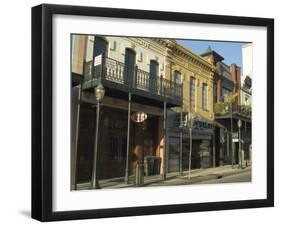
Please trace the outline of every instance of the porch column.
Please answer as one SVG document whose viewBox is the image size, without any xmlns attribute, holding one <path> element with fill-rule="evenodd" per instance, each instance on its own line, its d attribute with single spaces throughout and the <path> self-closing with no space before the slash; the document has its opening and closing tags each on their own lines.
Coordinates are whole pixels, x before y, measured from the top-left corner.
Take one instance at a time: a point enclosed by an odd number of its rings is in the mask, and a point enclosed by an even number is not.
<svg viewBox="0 0 281 226">
<path fill-rule="evenodd" d="M 229 147 L 229 133 L 228 131 L 226 135 L 228 136 L 226 136 L 227 140 L 226 138 L 227 144 L 227 152 L 228 162 L 229 160 L 229 154 L 230 156 Z"/>
<path fill-rule="evenodd" d="M 163 148 L 164 146 L 163 150 L 164 148 L 163 152 L 164 150 L 163 156 L 163 160 L 162 169 L 163 167 L 162 174 L 162 179 L 165 180 L 166 178 L 166 172 L 167 156 L 167 116 L 166 101 L 164 101 L 164 123 L 163 127 L 164 125 L 163 131 L 164 129 L 164 141 Z"/>
<path fill-rule="evenodd" d="M 131 92 L 129 92 L 128 101 L 128 110 L 127 127 L 127 144 L 126 157 L 126 161 L 125 178 L 125 183 L 128 184 L 129 184 L 129 156 L 130 140 L 130 125 L 131 119 L 130 121 L 131 111 Z"/>
<path fill-rule="evenodd" d="M 71 147 L 73 148 L 72 153 L 72 163 L 71 182 L 71 189 L 77 190 L 76 176 L 77 162 L 77 156 L 79 144 L 79 136 L 80 134 L 79 129 L 80 117 L 81 99 L 82 86 L 81 83 L 78 87 L 78 91 L 77 98 L 76 100 L 72 100 L 74 104 L 75 105 L 75 101 L 77 105 L 76 116 L 75 118 L 75 113 L 74 114 L 75 120 L 74 118 L 73 122 L 75 126 L 75 129 L 72 129 L 72 142 L 74 142 L 73 146 Z M 73 112 L 75 112 L 75 107 L 74 105 L 73 108 Z M 72 89 L 72 96 L 74 92 Z"/>
<path fill-rule="evenodd" d="M 233 136 L 233 122 L 232 107 L 232 101 L 230 105 L 231 117 L 231 163 L 233 169 L 234 167 L 234 151 Z"/>
</svg>

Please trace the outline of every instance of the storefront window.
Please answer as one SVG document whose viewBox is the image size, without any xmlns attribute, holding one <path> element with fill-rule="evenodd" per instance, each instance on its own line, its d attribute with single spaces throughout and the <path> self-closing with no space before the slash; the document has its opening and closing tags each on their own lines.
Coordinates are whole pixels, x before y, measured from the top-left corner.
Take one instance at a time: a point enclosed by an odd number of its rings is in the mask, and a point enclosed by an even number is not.
<svg viewBox="0 0 281 226">
<path fill-rule="evenodd" d="M 120 146 L 118 144 L 118 138 L 116 137 L 110 137 L 109 142 L 109 157 L 112 159 L 117 159 L 118 157 L 118 148 L 116 147 Z"/>
<path fill-rule="evenodd" d="M 127 133 L 126 135 L 127 127 L 127 119 L 121 114 L 117 114 L 109 119 L 109 141 L 108 152 L 109 158 L 113 160 L 117 160 L 121 161 L 126 159 L 127 143 Z"/>
</svg>

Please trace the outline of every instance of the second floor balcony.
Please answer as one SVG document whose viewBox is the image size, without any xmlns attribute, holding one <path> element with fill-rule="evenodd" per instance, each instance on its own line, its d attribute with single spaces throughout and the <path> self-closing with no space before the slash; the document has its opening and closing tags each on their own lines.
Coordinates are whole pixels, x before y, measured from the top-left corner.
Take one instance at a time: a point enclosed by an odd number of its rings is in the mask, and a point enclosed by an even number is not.
<svg viewBox="0 0 281 226">
<path fill-rule="evenodd" d="M 123 99 L 126 99 L 130 91 L 134 97 L 134 101 L 150 105 L 158 106 L 162 106 L 164 101 L 166 101 L 168 107 L 173 107 L 182 105 L 182 98 L 183 88 L 182 83 L 179 83 L 165 79 L 163 76 L 154 75 L 146 71 L 139 69 L 137 65 L 130 67 L 128 67 L 123 63 L 110 58 L 103 58 L 99 65 L 94 66 L 93 61 L 84 62 L 84 73 L 83 90 L 93 90 L 99 81 L 101 81 L 106 90 L 106 95 Z"/>
<path fill-rule="evenodd" d="M 214 108 L 215 118 L 218 119 L 222 119 L 231 118 L 242 119 L 247 121 L 251 121 L 252 110 L 250 105 L 239 105 L 235 103 L 221 102 L 217 102 L 219 103 L 215 103 Z"/>
</svg>

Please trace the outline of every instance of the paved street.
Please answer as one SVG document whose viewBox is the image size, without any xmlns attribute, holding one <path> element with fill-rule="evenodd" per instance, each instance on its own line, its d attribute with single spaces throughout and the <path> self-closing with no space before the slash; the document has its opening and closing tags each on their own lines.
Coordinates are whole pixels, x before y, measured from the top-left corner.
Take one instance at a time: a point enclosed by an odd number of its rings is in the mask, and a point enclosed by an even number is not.
<svg viewBox="0 0 281 226">
<path fill-rule="evenodd" d="M 217 179 L 208 180 L 197 183 L 199 184 L 203 184 L 220 183 L 226 183 L 243 182 L 250 182 L 251 180 L 251 171 L 248 170 L 244 172 L 239 174 L 236 174 L 224 177 Z"/>
<path fill-rule="evenodd" d="M 226 166 L 224 167 L 219 167 L 214 169 L 210 169 L 195 171 L 191 174 L 191 178 L 192 179 L 188 180 L 187 171 L 184 176 L 175 175 L 177 176 L 170 177 L 166 179 L 168 180 L 162 181 L 164 180 L 151 183 L 148 183 L 144 186 L 160 186 L 177 185 L 200 184 L 224 183 L 245 182 L 250 182 L 251 180 L 251 168 L 249 167 L 244 169 L 240 169 L 234 168 L 233 170 L 230 166 Z"/>
</svg>

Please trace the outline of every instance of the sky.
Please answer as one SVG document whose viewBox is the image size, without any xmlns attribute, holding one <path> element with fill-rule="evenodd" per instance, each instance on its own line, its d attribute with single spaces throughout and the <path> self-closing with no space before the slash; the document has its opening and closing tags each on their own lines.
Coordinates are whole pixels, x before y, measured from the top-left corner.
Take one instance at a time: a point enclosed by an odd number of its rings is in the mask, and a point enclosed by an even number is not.
<svg viewBox="0 0 281 226">
<path fill-rule="evenodd" d="M 199 55 L 207 51 L 209 45 L 210 45 L 212 50 L 216 51 L 218 53 L 225 59 L 222 61 L 228 65 L 234 63 L 243 69 L 242 66 L 242 46 L 244 43 L 237 42 L 233 42 L 213 41 L 208 41 L 188 40 L 177 40 L 177 42 Z"/>
</svg>

